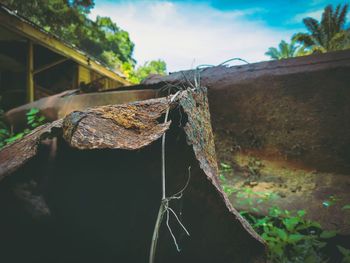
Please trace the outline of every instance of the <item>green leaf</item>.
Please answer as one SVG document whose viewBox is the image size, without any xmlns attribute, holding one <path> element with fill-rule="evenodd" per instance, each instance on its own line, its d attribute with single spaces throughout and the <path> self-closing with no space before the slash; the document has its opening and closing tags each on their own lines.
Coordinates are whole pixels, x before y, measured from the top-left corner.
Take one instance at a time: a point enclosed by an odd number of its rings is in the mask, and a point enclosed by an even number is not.
<svg viewBox="0 0 350 263">
<path fill-rule="evenodd" d="M 292 243 L 296 243 L 306 238 L 305 237 L 305 236 L 301 234 L 291 234 L 290 236 L 289 234 L 288 241 Z"/>
<path fill-rule="evenodd" d="M 283 229 L 277 228 L 274 229 L 277 234 L 283 241 L 287 241 L 288 237 L 287 233 Z"/>
<path fill-rule="evenodd" d="M 16 135 L 9 138 L 5 140 L 5 142 L 10 143 L 15 141 L 23 137 L 24 135 L 24 133 L 20 133 L 16 134 Z"/>
<path fill-rule="evenodd" d="M 221 175 L 220 173 L 219 178 L 222 182 L 226 182 L 227 181 L 226 177 L 222 174 Z"/>
<path fill-rule="evenodd" d="M 297 212 L 298 216 L 301 217 L 305 216 L 306 212 L 305 210 L 300 210 L 298 211 Z"/>
<path fill-rule="evenodd" d="M 227 164 L 223 163 L 220 163 L 220 166 L 225 169 L 231 169 L 231 166 Z"/>
<path fill-rule="evenodd" d="M 339 245 L 337 245 L 338 250 L 340 251 L 342 255 L 348 257 L 346 256 L 350 256 L 350 249 L 347 249 Z"/>
<path fill-rule="evenodd" d="M 324 231 L 320 234 L 320 238 L 326 239 L 334 237 L 337 233 L 337 231 Z"/>
<path fill-rule="evenodd" d="M 289 218 L 285 218 L 283 221 L 283 222 L 286 227 L 288 231 L 292 231 L 295 227 L 300 221 L 298 217 L 293 217 Z"/>
<path fill-rule="evenodd" d="M 40 110 L 36 108 L 33 108 L 29 110 L 26 114 L 28 116 L 33 115 L 37 115 L 35 114 L 39 113 Z"/>
<path fill-rule="evenodd" d="M 255 212 L 259 212 L 260 210 L 258 208 L 254 207 L 251 209 Z"/>
<path fill-rule="evenodd" d="M 317 242 L 316 245 L 318 248 L 322 248 L 326 246 L 327 244 L 327 242 Z"/>
<path fill-rule="evenodd" d="M 329 207 L 334 204 L 333 203 L 333 202 L 326 200 L 328 201 L 324 201 L 322 204 L 324 205 L 322 206 Z"/>
<path fill-rule="evenodd" d="M 43 116 L 40 116 L 38 120 L 38 122 L 42 123 L 47 119 Z"/>
<path fill-rule="evenodd" d="M 350 204 L 348 204 L 344 206 L 343 205 L 342 210 L 349 210 L 350 208 Z"/>
</svg>

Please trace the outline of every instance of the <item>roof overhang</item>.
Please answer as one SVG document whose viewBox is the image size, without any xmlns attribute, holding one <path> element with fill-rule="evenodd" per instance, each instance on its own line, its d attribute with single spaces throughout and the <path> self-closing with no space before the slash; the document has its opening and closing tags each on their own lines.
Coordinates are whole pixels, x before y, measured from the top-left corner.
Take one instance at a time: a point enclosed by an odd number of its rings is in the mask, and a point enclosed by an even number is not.
<svg viewBox="0 0 350 263">
<path fill-rule="evenodd" d="M 122 73 L 111 70 L 106 67 L 84 52 L 64 42 L 54 35 L 49 33 L 42 28 L 34 24 L 7 8 L 0 4 L 0 26 L 1 26 L 26 38 L 33 41 L 34 43 L 39 44 L 57 53 L 74 61 L 79 64 L 88 68 L 104 76 L 114 80 L 122 84 L 122 86 L 129 85 L 131 84 L 123 77 Z"/>
</svg>

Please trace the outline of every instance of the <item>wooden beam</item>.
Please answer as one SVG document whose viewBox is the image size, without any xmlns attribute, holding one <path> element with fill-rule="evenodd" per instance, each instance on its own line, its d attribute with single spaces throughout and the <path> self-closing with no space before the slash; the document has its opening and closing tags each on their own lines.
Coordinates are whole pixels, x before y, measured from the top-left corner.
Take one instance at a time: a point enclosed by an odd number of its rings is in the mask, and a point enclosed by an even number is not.
<svg viewBox="0 0 350 263">
<path fill-rule="evenodd" d="M 35 70 L 34 71 L 33 73 L 34 75 L 39 73 L 48 69 L 64 62 L 70 59 L 66 58 L 62 58 L 62 59 L 55 61 L 51 63 L 45 65 Z"/>
<path fill-rule="evenodd" d="M 34 74 L 33 65 L 34 65 L 33 48 L 33 43 L 30 39 L 28 42 L 27 65 L 27 102 L 33 102 L 34 100 L 34 82 L 33 78 Z"/>
<path fill-rule="evenodd" d="M 91 58 L 86 54 L 74 48 L 63 42 L 56 37 L 48 33 L 42 29 L 33 25 L 25 20 L 18 17 L 2 10 L 0 10 L 0 25 L 6 28 L 11 31 L 19 34 L 51 50 L 56 53 L 73 60 L 74 61 L 79 64 L 85 66 L 94 71 L 98 73 L 125 85 L 130 85 L 130 83 L 115 72 L 107 68 L 101 64 Z"/>
</svg>

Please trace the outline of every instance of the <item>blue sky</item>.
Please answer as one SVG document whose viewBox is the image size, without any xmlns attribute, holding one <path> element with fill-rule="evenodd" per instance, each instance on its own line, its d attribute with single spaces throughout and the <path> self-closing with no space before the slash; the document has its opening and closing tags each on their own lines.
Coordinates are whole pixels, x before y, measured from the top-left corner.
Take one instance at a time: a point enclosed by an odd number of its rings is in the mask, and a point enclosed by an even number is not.
<svg viewBox="0 0 350 263">
<path fill-rule="evenodd" d="M 90 15 L 92 19 L 98 15 L 111 17 L 120 27 L 129 32 L 131 38 L 135 45 L 134 56 L 140 65 L 147 61 L 157 59 L 166 60 L 169 72 L 179 70 L 193 68 L 201 64 L 218 64 L 230 58 L 239 57 L 251 62 L 256 62 L 270 59 L 263 54 L 270 46 L 277 46 L 281 39 L 289 40 L 295 32 L 305 31 L 301 18 L 309 16 L 320 19 L 323 8 L 328 4 L 335 5 L 346 1 L 304 0 L 272 0 L 268 1 L 248 0 L 217 0 L 195 1 L 171 0 L 128 1 L 110 0 L 95 0 L 95 6 Z"/>
</svg>

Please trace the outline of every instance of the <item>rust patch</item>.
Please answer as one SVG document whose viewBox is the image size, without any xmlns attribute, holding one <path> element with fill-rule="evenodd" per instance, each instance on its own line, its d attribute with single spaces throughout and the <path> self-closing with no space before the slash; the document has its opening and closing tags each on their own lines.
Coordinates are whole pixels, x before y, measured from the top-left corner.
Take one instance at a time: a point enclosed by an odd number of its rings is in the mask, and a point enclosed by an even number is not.
<svg viewBox="0 0 350 263">
<path fill-rule="evenodd" d="M 6 176 L 16 170 L 33 157 L 37 154 L 38 146 L 42 138 L 46 135 L 51 134 L 54 128 L 60 129 L 62 125 L 62 120 L 58 120 L 49 124 L 45 124 L 35 129 L 30 133 L 21 139 L 10 144 L 4 147 L 0 152 L 0 181 Z"/>
<path fill-rule="evenodd" d="M 186 91 L 181 94 L 179 101 L 179 103 L 188 117 L 188 121 L 184 129 L 187 136 L 188 143 L 192 145 L 197 159 L 200 163 L 200 166 L 211 179 L 215 181 L 217 180 L 218 169 L 216 159 L 215 147 L 212 130 L 206 88 L 202 88 L 194 92 Z"/>
<path fill-rule="evenodd" d="M 105 148 L 135 150 L 148 145 L 159 138 L 169 127 L 171 122 L 164 123 L 160 123 L 156 120 L 171 106 L 167 99 L 152 100 L 145 102 L 140 102 L 132 104 L 103 106 L 91 109 L 84 112 L 74 112 L 66 117 L 63 122 L 63 134 L 65 139 L 73 147 L 81 149 L 101 149 Z"/>
<path fill-rule="evenodd" d="M 266 244 L 263 240 L 255 231 L 251 226 L 238 212 L 232 205 L 223 190 L 219 182 L 218 175 L 219 175 L 215 149 L 214 138 L 212 130 L 208 99 L 207 96 L 207 88 L 202 87 L 194 91 L 186 91 L 181 94 L 179 98 L 179 102 L 188 117 L 188 121 L 184 128 L 186 135 L 188 144 L 192 145 L 196 158 L 199 161 L 200 167 L 205 173 L 216 189 L 219 193 L 227 208 L 240 222 L 247 232 L 251 234 L 254 238 L 263 244 Z"/>
</svg>

